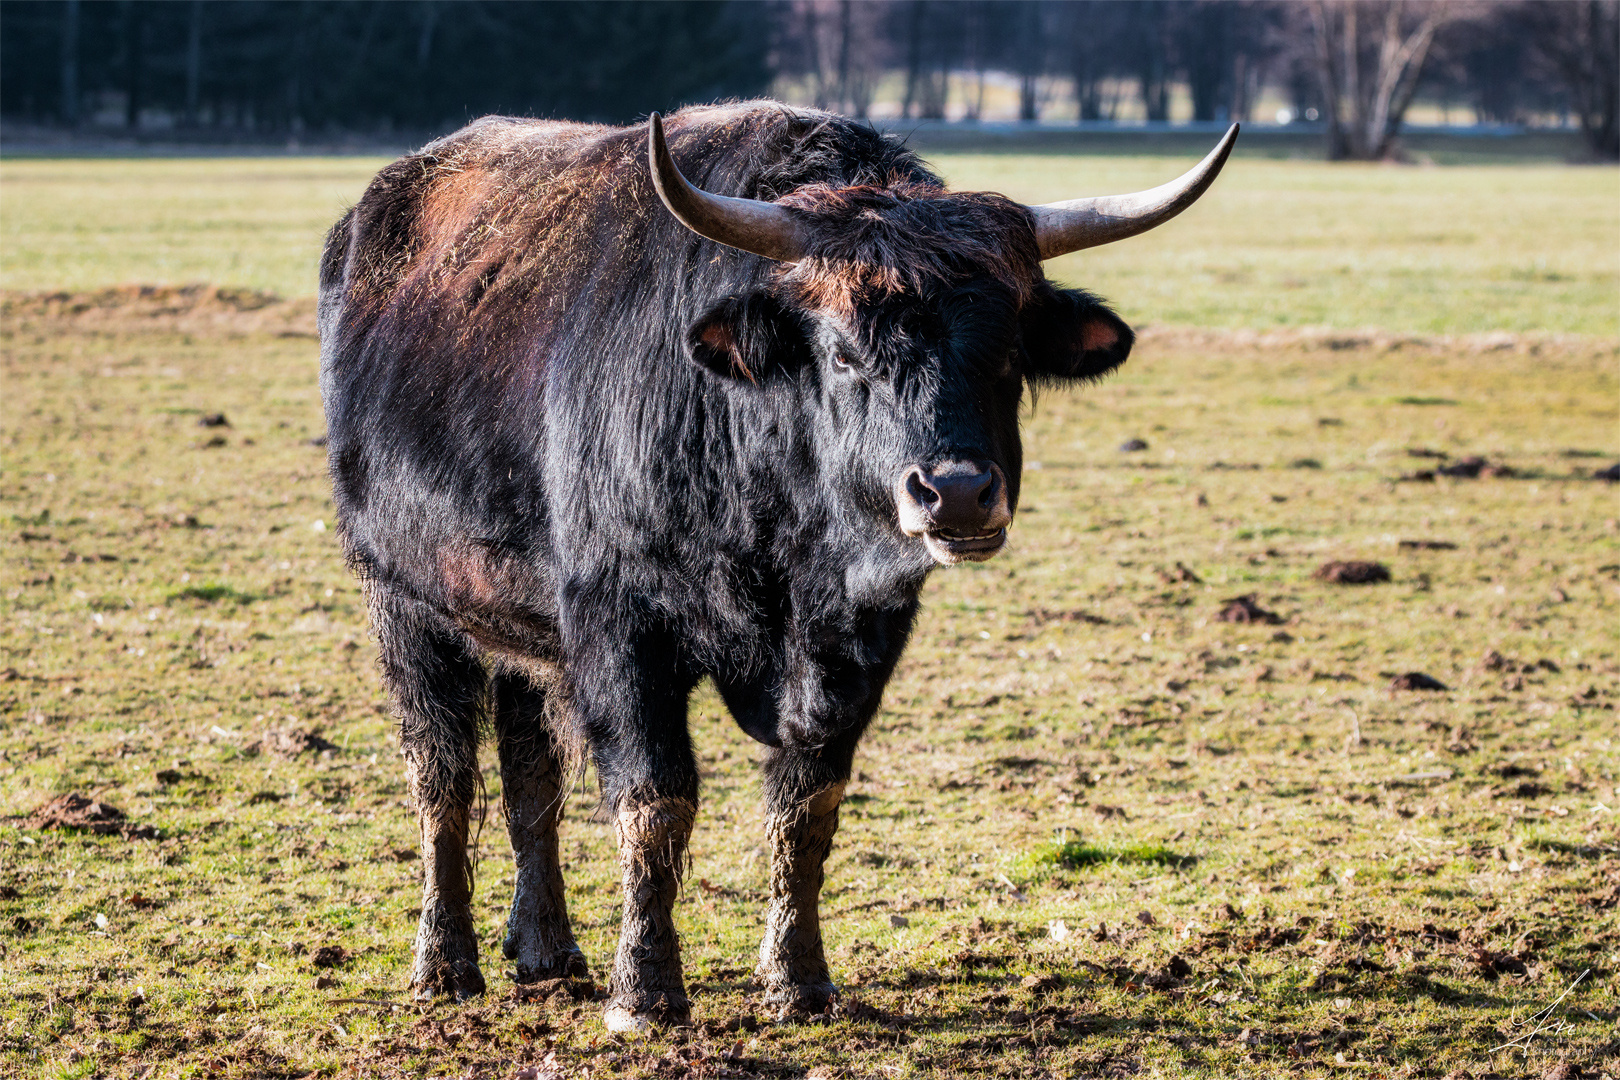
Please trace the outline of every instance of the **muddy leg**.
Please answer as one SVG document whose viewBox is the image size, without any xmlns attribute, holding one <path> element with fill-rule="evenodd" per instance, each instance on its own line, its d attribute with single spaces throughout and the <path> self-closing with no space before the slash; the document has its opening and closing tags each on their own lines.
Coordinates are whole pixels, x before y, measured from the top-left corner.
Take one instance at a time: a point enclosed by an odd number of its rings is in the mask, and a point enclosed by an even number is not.
<svg viewBox="0 0 1620 1080">
<path fill-rule="evenodd" d="M 771 861 L 770 876 L 771 897 L 756 975 L 764 983 L 766 1003 L 778 1009 L 781 1018 L 823 1012 L 836 993 L 826 962 L 819 918 L 819 894 L 824 881 L 824 864 L 838 826 L 838 810 L 849 771 L 794 751 L 779 751 L 767 764 L 767 801 L 766 830 Z"/>
<path fill-rule="evenodd" d="M 558 830 L 566 789 L 566 767 L 547 722 L 545 692 L 521 676 L 502 676 L 494 679 L 495 721 L 501 768 L 503 809 L 516 864 L 516 880 L 512 907 L 503 944 L 504 956 L 516 962 L 516 982 L 527 983 L 566 976 L 586 976 L 588 970 L 569 923 L 559 853 Z"/>
<path fill-rule="evenodd" d="M 614 961 L 604 1022 L 611 1032 L 644 1032 L 655 1026 L 683 1025 L 691 1021 L 673 912 L 696 808 L 698 775 L 687 726 L 687 702 L 698 677 L 684 664 L 681 642 L 667 630 L 616 624 L 616 611 L 590 608 L 591 603 L 613 594 L 602 583 L 565 589 L 565 597 L 579 605 L 563 618 L 564 653 L 568 658 L 572 710 L 588 742 L 601 785 L 604 809 L 613 816 L 623 883 L 622 934 Z"/>
<path fill-rule="evenodd" d="M 696 809 L 694 801 L 678 798 L 636 799 L 633 794 L 622 801 L 615 820 L 623 882 L 623 920 L 620 941 L 609 986 L 610 998 L 603 1020 L 610 1031 L 643 1032 L 654 1026 L 684 1025 L 690 1021 L 690 1007 L 683 983 L 679 942 L 672 914 Z"/>
<path fill-rule="evenodd" d="M 370 593 L 373 626 L 379 638 L 382 673 L 396 705 L 410 791 L 419 816 L 424 889 L 411 982 L 416 997 L 426 999 L 443 992 L 460 999 L 482 993 L 486 987 L 477 963 L 477 947 L 471 911 L 472 875 L 467 853 L 470 807 L 477 788 L 477 724 L 484 705 L 488 676 L 454 629 L 421 605 L 375 586 Z"/>
</svg>

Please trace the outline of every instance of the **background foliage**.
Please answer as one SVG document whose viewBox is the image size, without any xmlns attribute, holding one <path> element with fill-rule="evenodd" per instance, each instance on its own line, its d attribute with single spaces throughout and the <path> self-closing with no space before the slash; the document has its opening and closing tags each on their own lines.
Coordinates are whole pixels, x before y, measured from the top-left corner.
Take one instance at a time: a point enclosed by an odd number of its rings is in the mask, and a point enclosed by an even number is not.
<svg viewBox="0 0 1620 1080">
<path fill-rule="evenodd" d="M 1247 120 L 1267 88 L 1290 104 L 1294 119 L 1321 118 L 1331 156 L 1385 157 L 1411 94 L 1469 107 L 1477 118 L 1498 123 L 1571 121 L 1597 157 L 1619 157 L 1620 0 L 1472 4 L 1454 0 L 1005 0 L 824 0 L 522 3 L 505 1 L 249 0 L 233 3 L 138 0 L 4 0 L 0 8 L 0 108 L 9 119 L 69 126 L 100 125 L 225 137 L 351 133 L 440 133 L 488 111 L 623 123 L 652 109 L 769 91 L 865 117 L 886 80 L 904 118 L 981 116 L 987 76 L 1016 84 L 1020 119 L 1114 120 L 1129 102 L 1149 121 L 1168 121 L 1174 94 L 1186 93 L 1194 121 Z"/>
</svg>

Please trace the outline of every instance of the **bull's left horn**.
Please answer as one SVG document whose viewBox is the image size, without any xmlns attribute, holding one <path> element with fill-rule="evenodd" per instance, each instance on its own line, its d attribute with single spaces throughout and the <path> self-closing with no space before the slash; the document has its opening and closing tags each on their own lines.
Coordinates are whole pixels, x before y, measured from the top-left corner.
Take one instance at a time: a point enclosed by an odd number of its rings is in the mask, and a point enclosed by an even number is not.
<svg viewBox="0 0 1620 1080">
<path fill-rule="evenodd" d="M 676 167 L 666 143 L 660 114 L 654 112 L 650 117 L 649 162 L 652 180 L 660 198 L 673 215 L 691 230 L 710 240 L 781 262 L 794 262 L 803 257 L 806 247 L 799 224 L 785 208 L 769 202 L 710 194 L 691 185 Z"/>
<path fill-rule="evenodd" d="M 1158 226 L 1186 209 L 1204 193 L 1220 172 L 1236 140 L 1240 125 L 1233 124 L 1218 144 L 1197 166 L 1176 180 L 1147 191 L 1124 195 L 1087 198 L 1029 207 L 1034 216 L 1039 250 L 1042 260 L 1128 238 Z"/>
</svg>

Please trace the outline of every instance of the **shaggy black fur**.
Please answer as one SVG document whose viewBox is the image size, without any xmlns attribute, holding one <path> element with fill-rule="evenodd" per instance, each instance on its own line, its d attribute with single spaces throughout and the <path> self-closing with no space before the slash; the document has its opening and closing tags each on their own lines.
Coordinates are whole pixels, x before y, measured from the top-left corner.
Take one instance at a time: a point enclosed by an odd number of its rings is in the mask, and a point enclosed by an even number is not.
<svg viewBox="0 0 1620 1080">
<path fill-rule="evenodd" d="M 1042 276 L 1029 212 L 997 195 L 951 193 L 901 144 L 845 119 L 768 103 L 685 110 L 666 121 L 675 162 L 696 185 L 720 194 L 779 199 L 809 227 L 810 255 L 788 268 L 693 235 L 660 205 L 646 172 L 646 131 L 489 117 L 385 168 L 330 235 L 322 264 L 321 329 L 330 461 L 346 553 L 366 584 L 424 820 L 464 819 L 477 736 L 470 713 L 488 678 L 471 673 L 474 656 L 545 698 L 558 745 L 588 748 L 609 808 L 697 798 L 697 773 L 687 730 L 687 698 L 701 677 L 712 677 L 741 727 L 768 746 L 765 793 L 770 813 L 785 814 L 848 777 L 853 753 L 907 640 L 932 558 L 897 526 L 895 482 L 909 466 L 970 459 L 999 465 L 1016 509 L 1021 458 L 1017 411 L 1025 383 L 1098 377 L 1126 359 L 1132 332 L 1090 295 L 1053 288 Z M 474 990 L 426 978 L 422 989 Z"/>
</svg>

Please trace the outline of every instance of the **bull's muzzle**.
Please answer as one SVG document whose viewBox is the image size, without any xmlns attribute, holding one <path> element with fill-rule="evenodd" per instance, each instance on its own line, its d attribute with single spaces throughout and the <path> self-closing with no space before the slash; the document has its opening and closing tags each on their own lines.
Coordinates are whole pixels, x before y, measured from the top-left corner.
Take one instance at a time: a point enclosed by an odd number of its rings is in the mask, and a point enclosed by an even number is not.
<svg viewBox="0 0 1620 1080">
<path fill-rule="evenodd" d="M 905 470 L 897 483 L 896 496 L 900 529 L 907 535 L 921 537 L 931 556 L 942 565 L 951 565 L 965 561 L 985 561 L 999 552 L 1006 542 L 1006 528 L 1012 521 L 1005 475 L 995 463 L 973 460 L 949 460 L 926 466 L 918 465 Z"/>
</svg>

